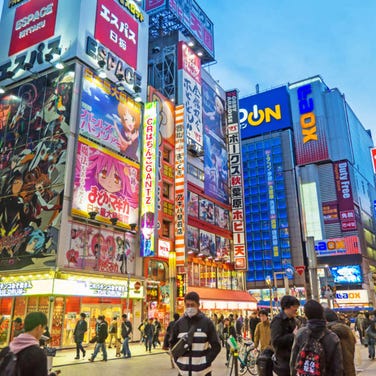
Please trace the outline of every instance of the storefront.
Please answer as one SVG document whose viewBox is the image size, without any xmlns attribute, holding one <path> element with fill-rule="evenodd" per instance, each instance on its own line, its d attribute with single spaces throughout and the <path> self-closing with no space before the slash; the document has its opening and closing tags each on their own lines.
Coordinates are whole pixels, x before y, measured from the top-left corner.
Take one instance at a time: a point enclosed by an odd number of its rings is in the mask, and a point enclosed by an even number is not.
<svg viewBox="0 0 376 376">
<path fill-rule="evenodd" d="M 122 313 L 128 313 L 132 322 L 137 326 L 141 320 L 142 304 L 144 297 L 144 287 L 142 282 L 134 278 L 120 279 L 93 277 L 63 273 L 50 272 L 50 273 L 2 277 L 0 284 L 0 347 L 4 346 L 11 340 L 13 331 L 13 320 L 17 317 L 24 319 L 28 312 L 42 311 L 48 316 L 50 332 L 52 337 L 51 345 L 57 347 L 70 347 L 74 345 L 73 330 L 81 312 L 86 313 L 89 329 L 84 338 L 84 344 L 95 334 L 95 323 L 98 315 L 104 315 L 109 323 L 115 316 L 120 322 Z"/>
</svg>

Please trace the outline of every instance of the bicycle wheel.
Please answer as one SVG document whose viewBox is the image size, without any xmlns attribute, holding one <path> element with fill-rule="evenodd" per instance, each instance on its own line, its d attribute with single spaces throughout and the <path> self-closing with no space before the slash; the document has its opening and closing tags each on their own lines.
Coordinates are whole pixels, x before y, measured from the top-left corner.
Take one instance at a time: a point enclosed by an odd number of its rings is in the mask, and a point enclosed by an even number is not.
<svg viewBox="0 0 376 376">
<path fill-rule="evenodd" d="M 257 358 L 255 353 L 252 351 L 250 351 L 247 355 L 247 367 L 248 371 L 250 374 L 255 376 L 258 375 L 257 365 L 256 362 Z"/>
</svg>

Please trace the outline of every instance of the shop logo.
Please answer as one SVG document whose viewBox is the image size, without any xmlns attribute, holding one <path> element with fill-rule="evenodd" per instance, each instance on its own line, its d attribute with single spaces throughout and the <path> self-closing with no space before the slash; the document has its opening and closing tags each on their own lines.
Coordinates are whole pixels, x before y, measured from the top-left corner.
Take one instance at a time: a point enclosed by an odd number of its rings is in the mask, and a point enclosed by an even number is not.
<svg viewBox="0 0 376 376">
<path fill-rule="evenodd" d="M 299 88 L 297 92 L 298 96 L 300 117 L 300 125 L 302 129 L 303 143 L 306 143 L 310 141 L 317 141 L 318 139 L 317 133 L 316 120 L 314 112 L 314 103 L 313 98 L 308 98 L 312 92 L 311 85 L 307 84 Z"/>
<path fill-rule="evenodd" d="M 281 111 L 281 106 L 278 104 L 274 106 L 274 110 L 269 107 L 263 109 L 259 109 L 257 104 L 253 104 L 253 111 L 248 114 L 247 109 L 240 109 L 240 123 L 244 123 L 246 119 L 250 125 L 255 127 L 258 126 L 264 122 L 269 123 L 272 121 L 272 118 L 276 120 L 281 120 L 282 116 Z"/>
</svg>

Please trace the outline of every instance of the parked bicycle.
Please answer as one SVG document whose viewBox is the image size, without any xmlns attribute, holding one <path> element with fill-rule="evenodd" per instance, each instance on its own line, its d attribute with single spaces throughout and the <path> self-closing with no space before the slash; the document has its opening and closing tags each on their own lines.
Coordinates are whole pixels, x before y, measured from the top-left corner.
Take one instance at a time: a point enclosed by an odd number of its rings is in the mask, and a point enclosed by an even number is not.
<svg viewBox="0 0 376 376">
<path fill-rule="evenodd" d="M 254 376 L 258 375 L 256 362 L 258 355 L 258 350 L 254 348 L 254 343 L 250 340 L 244 340 L 240 336 L 237 339 L 237 348 L 232 350 L 228 366 L 227 376 L 237 376 L 237 371 L 240 375 L 244 375 L 248 372 Z"/>
</svg>

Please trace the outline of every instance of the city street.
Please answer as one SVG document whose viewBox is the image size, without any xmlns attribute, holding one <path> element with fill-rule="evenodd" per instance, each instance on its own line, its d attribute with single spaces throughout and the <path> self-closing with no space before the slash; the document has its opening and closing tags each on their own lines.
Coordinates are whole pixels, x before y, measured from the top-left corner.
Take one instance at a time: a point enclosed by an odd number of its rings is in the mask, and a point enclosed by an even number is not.
<svg viewBox="0 0 376 376">
<path fill-rule="evenodd" d="M 109 349 L 109 360 L 106 362 L 101 361 L 102 358 L 100 354 L 94 363 L 88 362 L 88 358 L 92 352 L 92 347 L 88 349 L 87 358 L 79 360 L 74 360 L 75 353 L 72 349 L 58 352 L 54 360 L 54 369 L 61 369 L 61 376 L 104 376 L 116 376 L 121 375 L 125 372 L 137 376 L 141 375 L 166 376 L 177 376 L 177 370 L 171 368 L 171 364 L 168 355 L 163 351 L 159 349 L 155 349 L 151 354 L 145 352 L 144 347 L 138 344 L 131 344 L 131 350 L 133 355 L 131 359 L 120 359 L 114 357 L 115 349 Z M 355 358 L 358 375 L 363 376 L 372 376 L 376 374 L 376 360 L 371 362 L 368 358 L 368 352 L 366 348 L 357 344 L 357 353 Z M 225 352 L 223 348 L 220 354 L 213 365 L 213 376 L 226 376 L 225 359 Z"/>
</svg>

